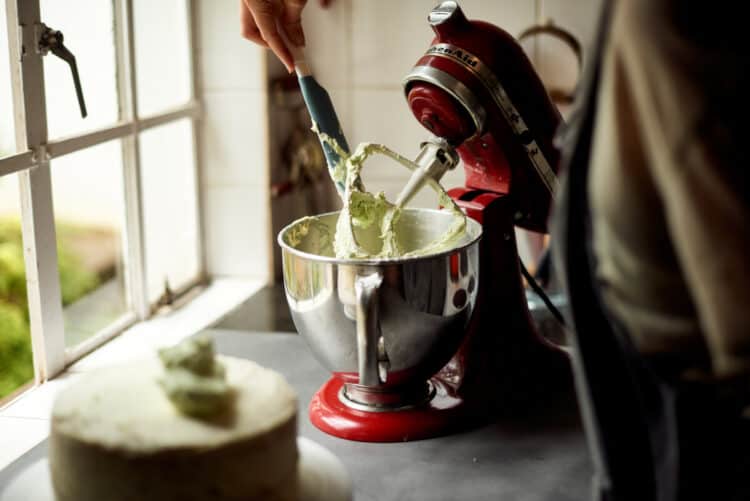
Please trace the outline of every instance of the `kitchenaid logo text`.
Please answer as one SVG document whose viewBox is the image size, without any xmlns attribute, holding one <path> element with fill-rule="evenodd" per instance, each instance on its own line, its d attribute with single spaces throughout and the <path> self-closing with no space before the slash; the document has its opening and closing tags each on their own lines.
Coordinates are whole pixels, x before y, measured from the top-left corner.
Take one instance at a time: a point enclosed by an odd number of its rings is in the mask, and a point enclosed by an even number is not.
<svg viewBox="0 0 750 501">
<path fill-rule="evenodd" d="M 448 57 L 456 60 L 472 68 L 476 68 L 480 63 L 478 58 L 458 47 L 448 44 L 439 44 L 429 48 L 426 53 L 426 55 L 439 55 Z"/>
</svg>

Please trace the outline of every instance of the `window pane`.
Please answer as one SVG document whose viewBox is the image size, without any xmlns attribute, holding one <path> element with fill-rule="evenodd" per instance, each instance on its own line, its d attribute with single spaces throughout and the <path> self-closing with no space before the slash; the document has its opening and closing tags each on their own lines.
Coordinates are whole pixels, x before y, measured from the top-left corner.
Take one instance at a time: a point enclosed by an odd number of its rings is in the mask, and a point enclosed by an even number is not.
<svg viewBox="0 0 750 501">
<path fill-rule="evenodd" d="M 152 301 L 158 298 L 164 290 L 165 281 L 174 291 L 198 276 L 200 269 L 197 250 L 198 237 L 195 169 L 193 155 L 192 126 L 190 120 L 186 119 L 142 132 L 140 140 L 147 272 L 149 297 Z"/>
<path fill-rule="evenodd" d="M 19 188 L 17 174 L 0 177 L 0 399 L 8 395 L 22 385 L 33 379 L 33 367 L 27 301 L 25 270 L 20 222 Z"/>
<path fill-rule="evenodd" d="M 184 103 L 190 99 L 190 71 L 186 0 L 134 0 L 135 60 L 136 65 L 138 116 L 147 116 Z"/>
<path fill-rule="evenodd" d="M 51 165 L 61 287 L 64 309 L 66 347 L 72 347 L 103 329 L 127 311 L 122 253 L 122 239 L 124 224 L 124 200 L 121 143 L 117 140 L 76 152 L 53 160 Z"/>
<path fill-rule="evenodd" d="M 75 55 L 88 113 L 88 118 L 81 118 L 70 68 L 63 60 L 49 53 L 44 58 L 45 84 L 49 137 L 56 138 L 91 130 L 115 123 L 118 119 L 118 102 L 116 78 L 116 57 L 114 39 L 113 2 L 104 0 L 41 0 L 41 19 L 48 27 L 63 32 L 65 46 Z"/>
<path fill-rule="evenodd" d="M 13 118 L 13 106 L 10 70 L 10 63 L 6 15 L 4 4 L 0 3 L 0 158 L 8 155 L 16 151 Z"/>
</svg>

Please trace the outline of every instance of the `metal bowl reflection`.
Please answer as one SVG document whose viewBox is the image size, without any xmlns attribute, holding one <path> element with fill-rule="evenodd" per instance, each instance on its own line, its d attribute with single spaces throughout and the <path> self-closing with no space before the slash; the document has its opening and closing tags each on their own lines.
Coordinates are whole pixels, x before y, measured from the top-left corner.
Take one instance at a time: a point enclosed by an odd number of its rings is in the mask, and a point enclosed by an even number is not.
<svg viewBox="0 0 750 501">
<path fill-rule="evenodd" d="M 345 395 L 353 404 L 391 408 L 412 405 L 429 393 L 428 379 L 445 365 L 460 345 L 473 311 L 478 287 L 480 225 L 469 218 L 466 233 L 449 251 L 425 256 L 377 260 L 348 260 L 335 258 L 332 246 L 338 212 L 301 220 L 306 227 L 301 231 L 300 220 L 280 231 L 278 241 L 282 249 L 283 271 L 286 295 L 296 328 L 305 339 L 315 357 L 332 373 L 346 382 Z M 405 209 L 396 228 L 405 251 L 420 248 L 442 235 L 450 225 L 454 216 L 444 211 L 421 209 Z M 354 230 L 358 240 L 369 246 L 378 240 L 377 228 Z"/>
</svg>

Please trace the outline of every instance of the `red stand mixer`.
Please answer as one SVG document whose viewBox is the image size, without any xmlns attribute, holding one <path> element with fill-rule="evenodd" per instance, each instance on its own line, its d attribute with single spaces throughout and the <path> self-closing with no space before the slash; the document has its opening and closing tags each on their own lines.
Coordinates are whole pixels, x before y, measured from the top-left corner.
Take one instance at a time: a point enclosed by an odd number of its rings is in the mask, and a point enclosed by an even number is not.
<svg viewBox="0 0 750 501">
<path fill-rule="evenodd" d="M 427 176 L 437 179 L 462 158 L 466 174 L 465 187 L 450 189 L 449 194 L 470 218 L 481 224 L 482 240 L 477 242 L 478 257 L 472 262 L 471 247 L 449 256 L 449 275 L 455 272 L 462 286 L 452 292 L 453 302 L 466 300 L 466 293 L 474 295 L 473 314 L 464 323 L 458 338 L 447 330 L 441 336 L 454 338 L 449 353 L 454 355 L 446 365 L 445 359 L 422 379 L 395 389 L 384 386 L 376 371 L 386 372 L 390 362 L 386 353 L 389 343 L 387 324 L 383 326 L 383 336 L 361 334 L 380 349 L 366 361 L 367 339 L 359 340 L 359 373 L 333 370 L 334 376 L 315 395 L 310 406 L 311 421 L 324 432 L 347 439 L 381 442 L 409 440 L 441 435 L 484 422 L 505 411 L 512 412 L 539 398 L 539 390 L 569 371 L 566 356 L 537 334 L 530 316 L 519 266 L 514 226 L 546 233 L 559 155 L 551 141 L 561 119 L 524 52 L 510 34 L 488 23 L 468 20 L 455 1 L 444 1 L 430 12 L 428 19 L 437 37 L 404 81 L 406 97 L 415 118 L 436 137 L 426 142 L 416 161 L 419 167 L 409 184 L 415 192 Z M 294 277 L 284 276 L 292 315 L 302 335 L 306 330 L 302 294 L 289 289 Z M 393 282 L 403 270 L 385 270 L 364 278 L 356 292 L 366 291 L 368 281 Z M 309 275 L 315 266 L 285 252 L 285 269 Z M 331 283 L 340 285 L 347 280 L 340 270 L 332 273 Z M 379 307 L 393 310 L 386 295 L 381 296 Z M 327 354 L 316 352 L 315 341 L 308 343 L 321 361 Z M 473 267 L 480 270 L 478 280 L 471 275 Z M 378 307 L 376 303 L 365 302 L 365 309 Z M 356 316 L 358 324 L 369 318 Z"/>
<path fill-rule="evenodd" d="M 559 348 L 538 334 L 531 320 L 520 273 L 514 226 L 546 234 L 551 201 L 556 188 L 559 152 L 553 144 L 553 137 L 562 119 L 523 50 L 513 37 L 498 27 L 482 21 L 469 21 L 455 1 L 442 1 L 427 17 L 436 35 L 429 48 L 404 81 L 406 97 L 413 114 L 423 126 L 456 148 L 462 160 L 466 175 L 465 187 L 450 189 L 449 193 L 466 214 L 482 224 L 480 294 L 467 339 L 454 358 L 439 375 L 458 369 L 463 378 L 454 386 L 456 393 L 486 403 L 474 406 L 485 410 L 514 404 L 510 401 L 527 398 L 512 387 L 537 388 L 553 374 L 563 374 L 569 379 L 568 361 Z M 487 398 L 491 391 L 496 398 Z"/>
</svg>

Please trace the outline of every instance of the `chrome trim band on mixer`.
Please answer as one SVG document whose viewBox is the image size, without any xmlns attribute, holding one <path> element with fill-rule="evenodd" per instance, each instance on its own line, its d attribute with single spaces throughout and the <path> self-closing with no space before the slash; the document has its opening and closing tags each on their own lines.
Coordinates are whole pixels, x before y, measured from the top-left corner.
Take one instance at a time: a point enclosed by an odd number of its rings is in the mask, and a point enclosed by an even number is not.
<svg viewBox="0 0 750 501">
<path fill-rule="evenodd" d="M 427 82 L 443 90 L 450 95 L 460 103 L 471 118 L 475 126 L 476 130 L 475 135 L 479 136 L 483 132 L 486 119 L 486 112 L 472 91 L 461 82 L 448 73 L 433 67 L 420 65 L 413 68 L 411 72 L 404 78 L 403 83 L 404 88 L 408 91 L 408 84 L 412 82 Z"/>
<path fill-rule="evenodd" d="M 436 389 L 434 384 L 428 380 L 420 385 L 409 389 L 406 396 L 399 394 L 390 394 L 386 392 L 379 392 L 365 386 L 348 383 L 342 386 L 337 395 L 340 402 L 350 408 L 367 412 L 392 412 L 418 408 L 431 401 L 436 396 Z"/>
<path fill-rule="evenodd" d="M 553 198 L 557 187 L 557 177 L 525 122 L 497 77 L 480 59 L 469 52 L 457 46 L 446 43 L 440 43 L 429 47 L 424 56 L 433 56 L 447 58 L 457 63 L 475 75 L 490 94 L 501 111 L 507 122 L 524 147 L 529 159 Z"/>
</svg>

